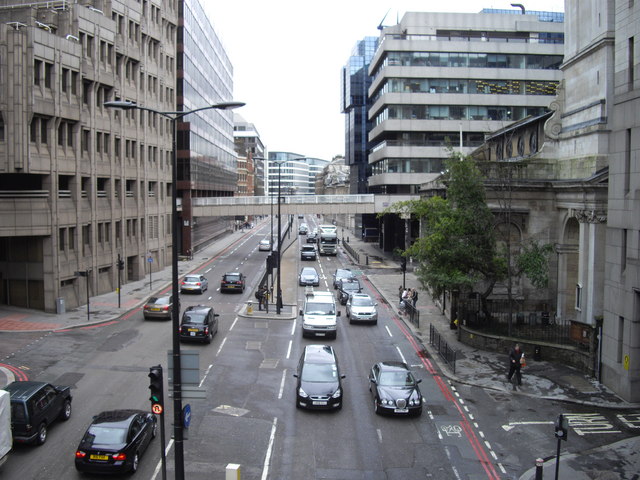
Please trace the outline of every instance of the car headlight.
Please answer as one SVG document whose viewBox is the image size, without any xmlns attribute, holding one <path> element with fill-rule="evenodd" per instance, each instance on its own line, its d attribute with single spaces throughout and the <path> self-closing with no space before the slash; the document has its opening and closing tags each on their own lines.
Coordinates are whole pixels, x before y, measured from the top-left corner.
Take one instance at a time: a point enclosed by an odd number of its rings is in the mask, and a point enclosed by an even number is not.
<svg viewBox="0 0 640 480">
<path fill-rule="evenodd" d="M 409 405 L 412 406 L 419 406 L 421 403 L 421 397 L 415 394 L 413 395 L 412 395 L 409 401 Z"/>
<path fill-rule="evenodd" d="M 332 398 L 340 398 L 342 394 L 340 388 L 338 388 L 334 393 L 332 396 Z"/>
<path fill-rule="evenodd" d="M 305 391 L 301 388 L 298 389 L 298 394 L 300 397 L 307 398 L 308 396 Z"/>
<path fill-rule="evenodd" d="M 384 405 L 389 406 L 393 406 L 394 403 L 393 400 L 389 399 L 382 399 L 381 404 Z"/>
</svg>

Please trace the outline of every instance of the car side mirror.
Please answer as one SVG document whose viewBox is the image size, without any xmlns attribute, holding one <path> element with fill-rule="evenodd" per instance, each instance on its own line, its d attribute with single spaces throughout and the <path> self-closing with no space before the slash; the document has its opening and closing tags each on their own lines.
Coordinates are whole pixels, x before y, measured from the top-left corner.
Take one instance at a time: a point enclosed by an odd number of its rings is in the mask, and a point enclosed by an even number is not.
<svg viewBox="0 0 640 480">
<path fill-rule="evenodd" d="M 300 316 L 303 316 L 304 315 L 303 310 L 300 310 L 299 313 Z"/>
<path fill-rule="evenodd" d="M 214 313 L 214 317 L 219 317 L 220 315 L 216 313 L 215 315 Z"/>
<path fill-rule="evenodd" d="M 298 374 L 295 374 L 294 372 L 293 376 L 294 378 L 298 378 Z"/>
<path fill-rule="evenodd" d="M 373 384 L 377 384 L 377 380 L 376 382 L 375 378 L 371 377 L 369 379 Z"/>
<path fill-rule="evenodd" d="M 344 374 L 340 375 L 340 377 L 341 379 L 345 379 L 347 377 L 345 376 L 347 375 Z"/>
<path fill-rule="evenodd" d="M 416 385 L 417 384 L 422 382 L 422 379 L 417 379 L 416 381 Z"/>
<path fill-rule="evenodd" d="M 338 317 L 342 316 L 341 315 L 341 313 L 339 310 L 336 315 Z"/>
</svg>

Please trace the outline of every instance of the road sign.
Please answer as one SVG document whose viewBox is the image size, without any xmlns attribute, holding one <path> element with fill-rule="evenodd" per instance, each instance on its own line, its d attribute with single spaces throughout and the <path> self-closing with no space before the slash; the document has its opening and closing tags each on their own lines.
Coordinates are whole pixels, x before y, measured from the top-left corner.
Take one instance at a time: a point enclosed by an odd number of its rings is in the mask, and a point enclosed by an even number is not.
<svg viewBox="0 0 640 480">
<path fill-rule="evenodd" d="M 189 428 L 191 420 L 191 408 L 189 404 L 186 404 L 183 409 L 182 417 L 183 419 L 183 424 L 185 428 Z"/>
</svg>

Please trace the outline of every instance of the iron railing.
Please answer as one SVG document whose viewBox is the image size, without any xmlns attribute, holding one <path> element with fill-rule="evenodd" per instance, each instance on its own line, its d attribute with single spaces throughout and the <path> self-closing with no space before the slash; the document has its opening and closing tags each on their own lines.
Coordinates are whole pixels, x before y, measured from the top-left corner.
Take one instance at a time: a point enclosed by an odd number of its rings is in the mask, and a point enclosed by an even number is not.
<svg viewBox="0 0 640 480">
<path fill-rule="evenodd" d="M 457 351 L 449 346 L 446 340 L 437 330 L 432 324 L 430 324 L 429 331 L 429 343 L 436 348 L 439 354 L 447 364 L 451 367 L 454 374 L 456 370 L 456 361 Z"/>
</svg>

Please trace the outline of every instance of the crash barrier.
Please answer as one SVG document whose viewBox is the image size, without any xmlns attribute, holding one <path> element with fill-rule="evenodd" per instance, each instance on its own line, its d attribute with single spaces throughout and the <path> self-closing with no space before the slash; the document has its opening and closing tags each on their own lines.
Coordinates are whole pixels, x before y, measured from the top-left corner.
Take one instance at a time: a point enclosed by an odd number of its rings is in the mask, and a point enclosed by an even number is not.
<svg viewBox="0 0 640 480">
<path fill-rule="evenodd" d="M 352 257 L 356 264 L 361 265 L 369 265 L 369 256 L 366 254 L 357 252 L 350 244 L 343 239 L 342 244 L 343 247 L 349 254 Z"/>
<path fill-rule="evenodd" d="M 430 324 L 429 333 L 429 344 L 435 347 L 440 355 L 443 359 L 452 368 L 454 375 L 456 368 L 456 357 L 457 351 L 451 348 L 446 340 L 436 329 L 432 324 Z"/>
</svg>

